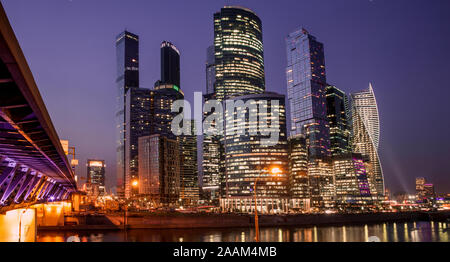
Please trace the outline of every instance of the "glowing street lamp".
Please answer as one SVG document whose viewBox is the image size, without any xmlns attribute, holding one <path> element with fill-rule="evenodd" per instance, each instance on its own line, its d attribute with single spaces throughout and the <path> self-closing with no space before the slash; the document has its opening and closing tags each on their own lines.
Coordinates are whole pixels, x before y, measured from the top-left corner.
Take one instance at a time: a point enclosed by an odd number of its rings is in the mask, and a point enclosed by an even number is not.
<svg viewBox="0 0 450 262">
<path fill-rule="evenodd" d="M 128 207 L 130 204 L 128 200 L 128 198 L 126 198 L 124 202 L 124 211 L 123 222 L 125 233 L 127 229 L 127 215 Z M 131 186 L 134 188 L 137 188 L 139 184 L 139 181 L 136 179 L 131 182 Z M 124 184 L 124 191 L 125 189 L 125 182 Z"/>
</svg>

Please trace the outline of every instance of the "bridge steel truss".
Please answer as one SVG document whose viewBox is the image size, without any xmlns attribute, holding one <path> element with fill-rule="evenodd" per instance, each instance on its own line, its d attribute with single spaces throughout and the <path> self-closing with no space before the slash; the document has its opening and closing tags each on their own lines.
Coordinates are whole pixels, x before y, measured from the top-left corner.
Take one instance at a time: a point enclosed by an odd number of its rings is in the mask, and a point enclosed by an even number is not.
<svg viewBox="0 0 450 262">
<path fill-rule="evenodd" d="M 76 191 L 76 184 L 73 173 L 35 82 L 31 72 L 0 2 L 0 210 L 6 207 L 29 203 L 58 201 L 67 199 L 72 192 Z"/>
</svg>

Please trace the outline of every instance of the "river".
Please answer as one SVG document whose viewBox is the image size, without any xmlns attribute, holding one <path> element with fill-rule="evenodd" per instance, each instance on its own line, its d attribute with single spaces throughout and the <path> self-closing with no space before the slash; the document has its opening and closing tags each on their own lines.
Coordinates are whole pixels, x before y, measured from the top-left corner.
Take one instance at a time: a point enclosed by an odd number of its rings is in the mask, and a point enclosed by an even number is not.
<svg viewBox="0 0 450 262">
<path fill-rule="evenodd" d="M 266 242 L 365 242 L 369 240 L 378 239 L 382 242 L 448 242 L 450 239 L 450 226 L 442 222 L 411 222 L 409 223 L 386 223 L 365 225 L 345 226 L 296 227 L 266 227 L 260 229 L 260 240 Z M 38 231 L 37 242 L 64 242 L 70 236 L 78 236 L 82 242 L 122 242 L 126 241 L 131 242 L 249 242 L 254 240 L 255 234 L 254 228 L 230 228 L 228 229 L 188 229 L 190 230 L 170 229 L 159 230 L 151 229 L 134 229 L 126 231 L 79 231 L 75 232 L 71 231 Z"/>
</svg>

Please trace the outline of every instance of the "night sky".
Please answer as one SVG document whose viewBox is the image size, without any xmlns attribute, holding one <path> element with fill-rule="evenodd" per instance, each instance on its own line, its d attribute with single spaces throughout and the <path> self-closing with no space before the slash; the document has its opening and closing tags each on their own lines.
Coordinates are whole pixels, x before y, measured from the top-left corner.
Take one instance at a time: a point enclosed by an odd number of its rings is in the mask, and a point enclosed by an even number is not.
<svg viewBox="0 0 450 262">
<path fill-rule="evenodd" d="M 437 192 L 450 192 L 450 101 L 450 15 L 450 1 L 351 0 L 309 1 L 292 0 L 260 1 L 205 1 L 91 0 L 1 0 L 30 66 L 51 117 L 61 139 L 69 139 L 71 145 L 76 147 L 80 166 L 76 168 L 79 174 L 86 175 L 86 159 L 91 158 L 105 159 L 107 164 L 107 184 L 109 188 L 116 184 L 115 169 L 115 128 L 114 123 L 116 88 L 115 36 L 125 29 L 140 36 L 140 71 L 141 87 L 151 88 L 159 76 L 160 55 L 159 46 L 164 39 L 173 42 L 181 52 L 181 87 L 190 101 L 193 96 L 193 91 L 205 91 L 205 64 L 206 48 L 213 43 L 213 14 L 225 5 L 240 5 L 254 10 L 262 20 L 263 28 L 267 90 L 286 94 L 285 68 L 286 64 L 285 36 L 299 27 L 304 27 L 325 45 L 326 70 L 328 82 L 347 92 L 359 91 L 368 87 L 368 83 L 372 81 L 380 112 L 381 122 L 380 155 L 387 186 L 392 191 L 414 191 L 414 177 L 423 176 L 436 185 Z"/>
</svg>

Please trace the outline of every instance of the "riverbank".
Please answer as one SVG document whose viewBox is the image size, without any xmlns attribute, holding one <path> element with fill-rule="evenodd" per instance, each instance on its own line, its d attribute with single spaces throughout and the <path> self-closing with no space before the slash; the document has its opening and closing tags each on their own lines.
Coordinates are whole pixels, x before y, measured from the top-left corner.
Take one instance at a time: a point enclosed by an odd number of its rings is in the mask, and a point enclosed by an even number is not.
<svg viewBox="0 0 450 262">
<path fill-rule="evenodd" d="M 380 223 L 401 222 L 434 221 L 444 222 L 450 220 L 450 212 L 418 212 L 384 213 L 342 214 L 310 214 L 288 215 L 263 215 L 259 216 L 259 223 L 260 227 L 272 227 L 276 226 L 283 227 L 295 226 L 297 227 L 320 226 L 370 224 Z M 223 228 L 242 228 L 254 226 L 254 216 L 250 215 L 228 214 L 182 214 L 178 213 L 174 214 L 164 214 L 143 213 L 128 215 L 127 222 L 127 229 L 180 229 Z M 106 214 L 108 215 L 86 216 L 81 218 L 81 224 L 74 225 L 43 227 L 38 227 L 38 230 L 118 230 L 124 229 L 123 222 L 123 215 L 117 214 Z"/>
</svg>

